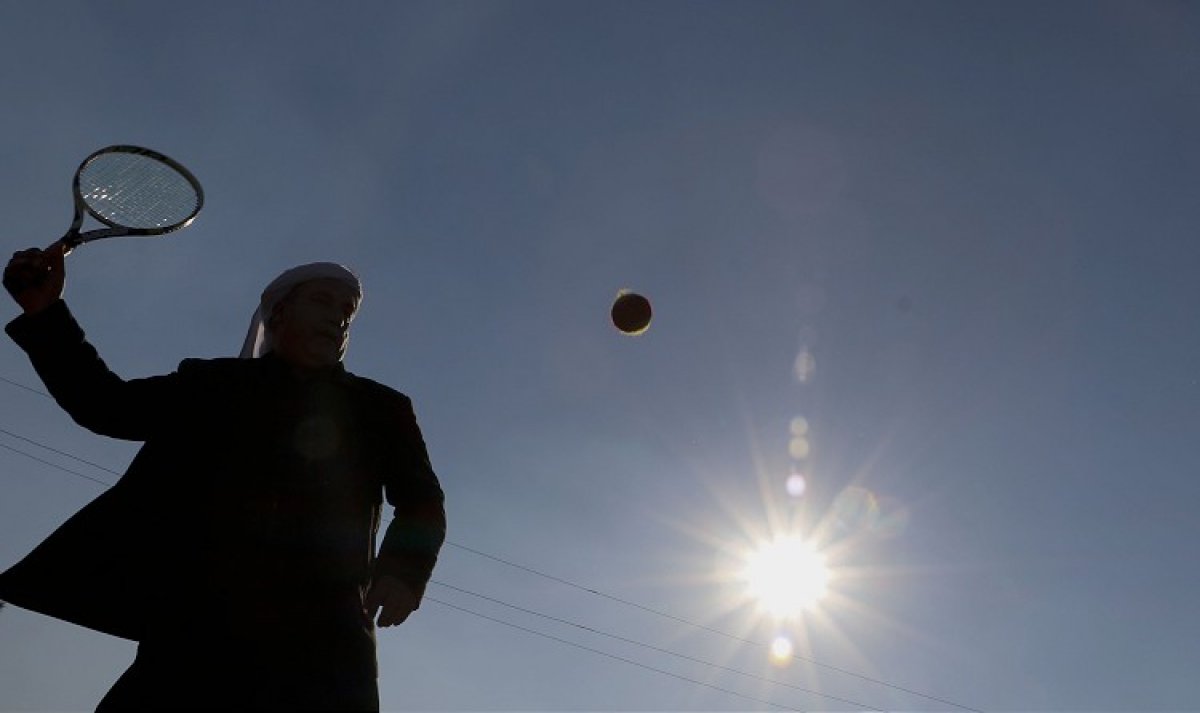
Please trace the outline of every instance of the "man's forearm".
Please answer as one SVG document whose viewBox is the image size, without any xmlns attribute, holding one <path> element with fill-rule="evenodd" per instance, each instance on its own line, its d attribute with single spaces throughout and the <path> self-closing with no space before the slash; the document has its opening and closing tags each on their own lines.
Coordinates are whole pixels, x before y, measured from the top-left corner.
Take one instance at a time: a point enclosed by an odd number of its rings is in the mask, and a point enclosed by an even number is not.
<svg viewBox="0 0 1200 713">
<path fill-rule="evenodd" d="M 443 505 L 440 501 L 405 507 L 397 507 L 395 515 L 385 534 L 375 566 L 375 574 L 395 576 L 403 581 L 416 592 L 422 593 L 432 574 L 441 547 L 445 539 L 446 523 Z"/>
<path fill-rule="evenodd" d="M 23 314 L 8 324 L 4 330 L 28 355 L 35 370 L 59 405 L 79 424 L 99 434 L 131 440 L 145 440 L 154 424 L 161 423 L 164 413 L 159 405 L 170 401 L 176 389 L 172 387 L 174 376 L 155 377 L 127 382 L 111 371 L 85 336 L 64 301 L 58 300 L 39 312 Z"/>
</svg>

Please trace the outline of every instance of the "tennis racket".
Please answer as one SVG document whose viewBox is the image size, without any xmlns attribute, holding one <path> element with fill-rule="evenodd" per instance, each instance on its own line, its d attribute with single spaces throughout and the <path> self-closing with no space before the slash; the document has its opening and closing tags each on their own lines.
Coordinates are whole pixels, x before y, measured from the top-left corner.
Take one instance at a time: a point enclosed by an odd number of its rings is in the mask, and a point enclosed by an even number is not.
<svg viewBox="0 0 1200 713">
<path fill-rule="evenodd" d="M 204 200 L 203 189 L 194 175 L 178 162 L 156 151 L 132 145 L 113 145 L 94 152 L 81 163 L 73 178 L 74 218 L 70 228 L 58 242 L 64 246 L 64 254 L 84 243 L 111 237 L 164 235 L 184 228 L 191 224 L 202 208 Z M 107 227 L 80 232 L 84 218 L 89 215 Z"/>
</svg>

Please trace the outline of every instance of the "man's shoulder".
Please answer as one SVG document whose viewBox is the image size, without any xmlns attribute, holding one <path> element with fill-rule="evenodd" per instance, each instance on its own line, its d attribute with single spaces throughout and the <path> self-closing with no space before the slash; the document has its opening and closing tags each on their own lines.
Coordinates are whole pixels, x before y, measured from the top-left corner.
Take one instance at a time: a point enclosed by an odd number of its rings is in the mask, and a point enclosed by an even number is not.
<svg viewBox="0 0 1200 713">
<path fill-rule="evenodd" d="M 346 377 L 354 389 L 382 405 L 400 406 L 411 409 L 411 399 L 405 394 L 398 390 L 367 377 L 360 376 L 347 371 Z"/>
<path fill-rule="evenodd" d="M 257 365 L 251 360 L 234 357 L 219 357 L 215 358 L 186 358 L 181 361 L 177 370 L 183 374 L 211 374 L 256 371 Z"/>
<path fill-rule="evenodd" d="M 179 363 L 176 373 L 196 388 L 206 389 L 211 388 L 217 393 L 224 393 L 231 389 L 238 391 L 256 391 L 256 385 L 267 382 L 268 370 L 256 359 L 245 359 L 234 357 L 219 357 L 215 358 L 186 358 Z"/>
<path fill-rule="evenodd" d="M 253 360 L 245 359 L 234 357 L 218 357 L 210 358 L 190 357 L 182 360 L 180 364 L 181 368 L 187 367 L 192 368 L 240 368 L 252 364 Z"/>
</svg>

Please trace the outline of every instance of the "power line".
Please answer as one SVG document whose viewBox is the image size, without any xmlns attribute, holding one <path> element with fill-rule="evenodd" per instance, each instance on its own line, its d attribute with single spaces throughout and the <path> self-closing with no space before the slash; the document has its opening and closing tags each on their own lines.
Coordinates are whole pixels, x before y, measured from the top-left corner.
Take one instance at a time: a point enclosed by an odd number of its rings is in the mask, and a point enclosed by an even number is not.
<svg viewBox="0 0 1200 713">
<path fill-rule="evenodd" d="M 550 574 L 491 555 L 447 540 L 445 544 L 576 589 L 671 620 L 734 640 L 761 647 L 769 647 L 767 643 L 742 637 L 665 612 L 605 593 Z M 795 657 L 819 667 L 835 671 L 868 682 L 975 713 L 984 713 L 977 709 L 890 683 L 796 654 Z"/>
<path fill-rule="evenodd" d="M 0 432 L 11 437 L 24 441 L 50 451 L 115 475 L 121 476 L 120 472 L 74 455 L 4 429 L 0 428 Z M 103 481 L 96 480 L 95 482 L 99 482 L 110 485 Z"/>
<path fill-rule="evenodd" d="M 0 443 L 1 447 L 24 456 L 33 460 L 88 480 L 103 485 L 111 488 L 111 484 L 104 481 L 70 469 L 26 452 L 3 443 Z"/>
<path fill-rule="evenodd" d="M 0 380 L 11 385 L 48 398 L 54 398 L 48 393 L 40 390 L 6 378 L 0 375 Z"/>
<path fill-rule="evenodd" d="M 572 641 L 477 612 L 426 595 L 423 600 L 428 601 L 478 617 L 583 650 L 694 684 L 699 685 L 741 698 L 778 708 L 803 713 L 801 710 L 767 700 L 758 698 L 658 668 L 624 657 L 580 644 Z"/>
<path fill-rule="evenodd" d="M 439 581 L 431 578 L 430 583 L 506 607 L 521 612 L 559 623 L 574 627 L 619 641 L 707 666 L 755 679 L 764 682 L 789 688 L 839 702 L 861 707 L 869 711 L 881 710 L 860 702 L 824 693 L 792 684 L 701 659 L 614 634 L 582 624 L 511 604 L 498 599 Z"/>
<path fill-rule="evenodd" d="M 591 588 L 566 579 L 562 578 L 447 540 L 444 544 L 505 565 L 648 613 L 747 644 L 767 648 L 769 644 L 739 636 Z M 796 658 L 818 667 L 833 671 L 874 684 L 974 713 L 984 713 L 980 710 L 943 698 L 924 693 L 800 655 L 795 653 Z M 109 487 L 113 484 L 71 470 L 6 445 L 0 444 L 4 448 L 85 479 Z M 28 438 L 0 429 L 4 433 L 109 472 L 120 475 L 117 471 L 90 462 Z M 4 381 L 38 393 L 37 391 L 0 377 Z"/>
</svg>

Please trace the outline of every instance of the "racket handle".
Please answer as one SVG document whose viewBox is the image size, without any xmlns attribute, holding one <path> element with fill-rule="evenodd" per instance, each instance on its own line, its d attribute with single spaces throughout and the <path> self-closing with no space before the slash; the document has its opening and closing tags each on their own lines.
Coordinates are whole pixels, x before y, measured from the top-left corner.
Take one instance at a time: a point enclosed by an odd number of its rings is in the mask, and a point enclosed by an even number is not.
<svg viewBox="0 0 1200 713">
<path fill-rule="evenodd" d="M 71 240 L 71 236 L 68 235 L 50 244 L 44 251 L 49 252 L 60 249 L 64 257 L 70 254 L 79 243 L 80 242 Z"/>
</svg>

